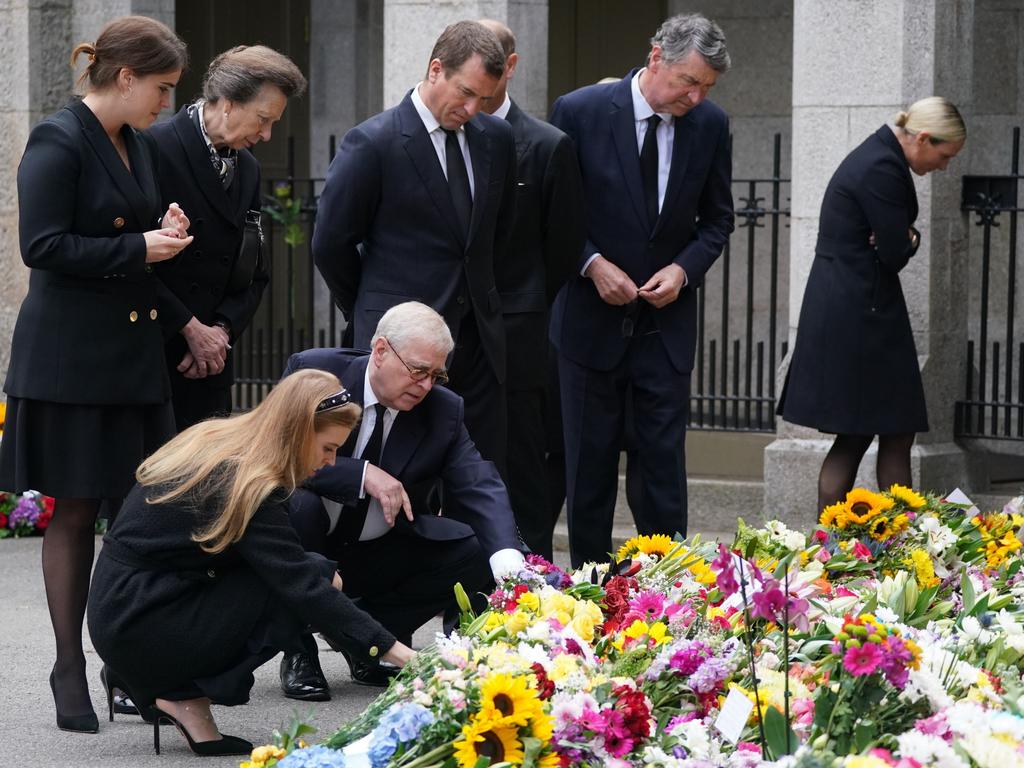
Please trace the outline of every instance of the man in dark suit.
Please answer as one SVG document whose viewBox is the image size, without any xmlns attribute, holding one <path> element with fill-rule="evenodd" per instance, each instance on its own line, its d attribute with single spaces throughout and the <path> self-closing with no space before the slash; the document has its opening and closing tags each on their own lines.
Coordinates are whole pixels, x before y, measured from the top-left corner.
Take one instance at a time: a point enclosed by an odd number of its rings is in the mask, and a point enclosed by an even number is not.
<svg viewBox="0 0 1024 768">
<path fill-rule="evenodd" d="M 551 559 L 554 518 L 548 501 L 546 474 L 547 433 L 552 425 L 560 432 L 557 388 L 548 395 L 547 333 L 550 304 L 571 273 L 585 242 L 582 181 L 571 140 L 558 129 L 523 112 L 506 90 L 519 62 L 514 35 L 504 23 L 487 19 L 480 22 L 496 34 L 507 60 L 499 85 L 484 110 L 508 121 L 513 131 L 517 153 L 516 219 L 504 258 L 495 264 L 495 277 L 501 300 L 507 339 L 508 408 L 507 485 L 517 523 L 527 545 L 536 553 Z"/>
<path fill-rule="evenodd" d="M 573 565 L 606 558 L 610 550 L 625 396 L 630 392 L 643 492 L 637 529 L 642 533 L 686 533 L 685 430 L 697 324 L 695 289 L 724 247 L 733 226 L 728 118 L 705 96 L 730 63 L 722 33 L 716 24 L 698 15 L 680 15 L 667 20 L 655 34 L 646 66 L 615 83 L 588 86 L 561 97 L 554 104 L 551 121 L 574 140 L 584 181 L 587 237 L 577 270 L 552 310 L 551 339 L 558 349 L 565 437 L 571 557 Z"/>
<path fill-rule="evenodd" d="M 485 589 L 492 578 L 521 568 L 525 559 L 505 488 L 492 462 L 482 459 L 463 424 L 463 399 L 439 384 L 446 379 L 445 363 L 454 343 L 443 318 L 421 302 L 406 302 L 390 309 L 382 318 L 370 342 L 371 353 L 344 349 L 312 349 L 292 356 L 284 375 L 303 368 L 318 368 L 336 374 L 364 410 L 361 425 L 338 451 L 336 465 L 320 470 L 292 497 L 290 515 L 305 548 L 338 560 L 345 592 L 408 646 L 415 629 L 440 612 L 448 612 L 450 630 L 455 613 L 453 586 L 459 582 L 471 596 Z M 327 693 L 327 683 L 307 654 L 295 654 L 282 659 L 282 687 L 291 698 L 313 698 L 311 692 Z M 364 684 L 387 684 L 380 672 L 349 659 L 353 679 Z M 444 517 L 431 514 L 425 507 L 427 494 L 438 481 L 444 488 Z"/>
<path fill-rule="evenodd" d="M 462 21 L 448 27 L 435 43 L 425 78 L 398 105 L 349 130 L 329 170 L 319 205 L 312 245 L 315 262 L 353 329 L 354 346 L 365 349 L 381 315 L 392 306 L 410 300 L 421 300 L 442 314 L 455 336 L 455 351 L 449 363 L 452 388 L 466 400 L 466 425 L 484 457 L 493 460 L 503 471 L 505 444 L 505 336 L 494 272 L 514 217 L 515 152 L 511 130 L 504 121 L 477 112 L 493 93 L 504 70 L 504 56 L 495 35 L 476 22 Z"/>
</svg>

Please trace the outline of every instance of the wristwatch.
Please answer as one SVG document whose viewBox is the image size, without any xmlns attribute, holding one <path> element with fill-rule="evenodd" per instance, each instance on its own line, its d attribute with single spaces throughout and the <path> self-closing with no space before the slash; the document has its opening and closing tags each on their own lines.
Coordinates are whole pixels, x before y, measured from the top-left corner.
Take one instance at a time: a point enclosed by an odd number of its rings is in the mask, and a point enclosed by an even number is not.
<svg viewBox="0 0 1024 768">
<path fill-rule="evenodd" d="M 223 329 L 227 335 L 230 342 L 232 336 L 232 330 L 229 322 L 222 319 L 218 319 L 213 322 L 213 326 L 219 327 Z"/>
</svg>

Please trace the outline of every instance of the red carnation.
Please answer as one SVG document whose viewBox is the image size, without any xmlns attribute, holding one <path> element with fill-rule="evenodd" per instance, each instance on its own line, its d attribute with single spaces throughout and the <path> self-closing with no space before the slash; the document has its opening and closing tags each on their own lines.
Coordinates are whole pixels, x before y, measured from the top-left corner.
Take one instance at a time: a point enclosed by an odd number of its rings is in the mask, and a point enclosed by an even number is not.
<svg viewBox="0 0 1024 768">
<path fill-rule="evenodd" d="M 530 668 L 534 673 L 537 680 L 538 696 L 542 701 L 548 699 L 555 693 L 555 687 L 553 682 L 549 679 L 543 666 L 538 663 L 533 663 Z"/>
<path fill-rule="evenodd" d="M 0 529 L 7 527 L 8 523 L 8 516 L 0 511 Z"/>
<path fill-rule="evenodd" d="M 43 531 L 47 529 L 53 515 L 52 509 L 44 509 L 39 515 L 35 525 L 38 530 Z"/>
<path fill-rule="evenodd" d="M 54 510 L 55 505 L 55 501 L 53 497 L 46 496 L 42 496 L 42 500 L 43 506 L 45 511 L 51 513 L 51 517 Z"/>
<path fill-rule="evenodd" d="M 647 703 L 646 697 L 642 691 L 636 690 L 624 685 L 613 688 L 613 693 L 617 698 L 615 708 L 623 714 L 624 721 L 626 726 L 634 737 L 648 737 L 650 733 L 650 710 Z"/>
</svg>

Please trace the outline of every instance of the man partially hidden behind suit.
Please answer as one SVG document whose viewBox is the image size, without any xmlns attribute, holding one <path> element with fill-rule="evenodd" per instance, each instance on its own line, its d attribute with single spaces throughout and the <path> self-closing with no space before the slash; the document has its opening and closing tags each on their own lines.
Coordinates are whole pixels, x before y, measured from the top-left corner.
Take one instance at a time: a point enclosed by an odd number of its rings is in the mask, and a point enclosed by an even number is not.
<svg viewBox="0 0 1024 768">
<path fill-rule="evenodd" d="M 459 582 L 471 596 L 487 588 L 493 578 L 520 569 L 525 561 L 505 487 L 492 462 L 482 459 L 463 424 L 463 399 L 442 385 L 447 377 L 444 365 L 454 343 L 442 316 L 419 302 L 406 302 L 385 312 L 370 342 L 371 352 L 343 349 L 314 349 L 292 355 L 284 375 L 303 368 L 317 368 L 336 374 L 363 409 L 362 423 L 337 453 L 336 465 L 319 470 L 290 500 L 290 517 L 306 549 L 337 559 L 345 592 L 404 643 L 426 620 L 446 611 L 446 629 L 452 628 L 456 614 L 453 587 Z M 297 653 L 282 660 L 282 688 L 292 698 L 326 698 L 327 685 L 315 660 Z M 353 679 L 364 684 L 386 684 L 386 677 L 349 659 Z M 426 495 L 439 480 L 444 488 L 444 516 L 432 515 L 426 508 Z"/>
<path fill-rule="evenodd" d="M 558 350 L 564 426 L 571 558 L 573 565 L 605 559 L 610 550 L 625 397 L 631 395 L 640 474 L 643 492 L 636 524 L 640 533 L 686 534 L 687 508 L 684 443 L 697 325 L 696 288 L 721 252 L 733 227 L 728 116 L 705 97 L 730 62 L 720 27 L 699 15 L 680 15 L 665 21 L 652 39 L 647 65 L 615 83 L 588 86 L 561 97 L 554 104 L 551 120 L 574 140 L 584 181 L 587 239 L 574 275 L 552 309 L 551 340 Z"/>
<path fill-rule="evenodd" d="M 354 347 L 366 348 L 383 312 L 410 299 L 424 302 L 443 315 L 456 341 L 450 364 L 451 388 L 464 397 L 467 428 L 485 458 L 495 461 L 503 472 L 505 444 L 505 338 L 494 270 L 514 219 L 515 151 L 510 127 L 503 121 L 477 112 L 495 90 L 504 70 L 504 56 L 495 35 L 477 22 L 464 21 L 449 25 L 435 43 L 424 80 L 411 90 L 399 104 L 348 131 L 330 167 L 320 201 L 312 244 L 315 262 L 352 327 Z"/>
<path fill-rule="evenodd" d="M 582 181 L 572 142 L 563 132 L 523 111 L 508 95 L 507 88 L 519 62 L 515 38 L 506 24 L 484 19 L 481 23 L 496 33 L 506 58 L 505 71 L 494 94 L 484 110 L 508 121 L 513 130 L 517 157 L 516 207 L 515 225 L 504 258 L 495 264 L 495 277 L 502 304 L 507 341 L 508 408 L 507 485 L 517 523 L 525 541 L 532 551 L 551 560 L 553 526 L 562 501 L 552 510 L 548 496 L 547 453 L 549 430 L 561 431 L 557 388 L 548 392 L 549 377 L 547 332 L 550 306 L 572 271 L 585 242 Z M 563 471 L 559 466 L 557 474 L 559 482 Z M 559 450 L 557 461 L 565 461 Z"/>
</svg>

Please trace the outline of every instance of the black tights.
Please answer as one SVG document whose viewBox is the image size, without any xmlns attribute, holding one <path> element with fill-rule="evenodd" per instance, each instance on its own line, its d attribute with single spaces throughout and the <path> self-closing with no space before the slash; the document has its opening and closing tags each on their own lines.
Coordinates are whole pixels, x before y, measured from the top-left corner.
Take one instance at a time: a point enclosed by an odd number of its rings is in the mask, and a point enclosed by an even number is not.
<svg viewBox="0 0 1024 768">
<path fill-rule="evenodd" d="M 864 455 L 871 443 L 873 435 L 840 435 L 836 438 L 821 467 L 818 485 L 818 511 L 829 505 L 842 500 L 854 485 L 858 468 Z M 910 455 L 915 433 L 879 435 L 879 443 L 876 470 L 879 489 L 887 489 L 894 483 L 910 487 L 912 483 Z"/>
<path fill-rule="evenodd" d="M 100 501 L 92 499 L 59 499 L 55 501 L 54 513 L 44 537 L 42 548 L 42 567 L 47 601 L 56 643 L 56 661 L 53 672 L 55 703 L 59 712 L 69 715 L 85 714 L 93 711 L 85 671 L 86 664 L 82 644 L 82 631 L 87 602 L 95 543 L 95 527 Z"/>
</svg>

